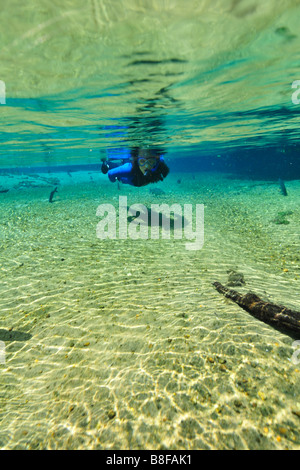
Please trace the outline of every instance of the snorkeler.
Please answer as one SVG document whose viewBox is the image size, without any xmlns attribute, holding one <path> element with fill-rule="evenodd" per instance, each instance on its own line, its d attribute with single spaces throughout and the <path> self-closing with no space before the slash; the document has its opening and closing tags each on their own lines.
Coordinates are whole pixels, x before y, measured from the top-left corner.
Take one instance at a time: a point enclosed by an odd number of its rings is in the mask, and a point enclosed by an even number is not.
<svg viewBox="0 0 300 470">
<path fill-rule="evenodd" d="M 104 159 L 101 168 L 102 173 L 107 174 L 111 182 L 115 182 L 117 180 L 123 183 L 139 187 L 144 186 L 150 183 L 161 181 L 169 174 L 169 168 L 165 163 L 163 158 L 157 151 L 148 149 L 133 148 L 131 151 L 131 157 L 123 160 L 122 164 L 120 165 L 110 160 Z"/>
</svg>

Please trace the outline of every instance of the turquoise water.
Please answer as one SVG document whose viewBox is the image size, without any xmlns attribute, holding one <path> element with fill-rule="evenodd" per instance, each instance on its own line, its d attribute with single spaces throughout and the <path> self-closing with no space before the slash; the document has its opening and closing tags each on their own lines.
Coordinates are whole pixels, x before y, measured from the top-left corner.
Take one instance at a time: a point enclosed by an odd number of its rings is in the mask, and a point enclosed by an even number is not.
<svg viewBox="0 0 300 470">
<path fill-rule="evenodd" d="M 196 2 L 190 1 L 185 5 L 178 1 L 138 3 L 134 0 L 110 2 L 91 0 L 87 2 L 64 2 L 63 6 L 55 2 L 29 2 L 25 9 L 17 1 L 1 8 L 2 21 L 10 26 L 1 33 L 1 80 L 6 84 L 6 105 L 2 107 L 1 159 L 0 167 L 19 166 L 99 163 L 99 152 L 111 147 L 125 147 L 137 145 L 160 145 L 166 147 L 170 158 L 208 157 L 226 159 L 231 153 L 238 154 L 244 149 L 256 151 L 269 146 L 273 151 L 269 159 L 280 158 L 273 150 L 297 152 L 298 106 L 292 103 L 292 83 L 298 79 L 299 41 L 297 33 L 298 5 L 292 1 L 260 3 L 243 1 Z"/>
<path fill-rule="evenodd" d="M 299 364 L 293 359 L 299 335 L 261 322 L 215 291 L 211 283 L 217 281 L 230 286 L 232 273 L 239 273 L 231 287 L 243 294 L 251 291 L 268 301 L 299 311 L 300 162 L 299 157 L 299 46 L 298 21 L 300 9 L 297 1 L 178 1 L 96 0 L 59 2 L 14 0 L 2 6 L 0 94 L 1 131 L 0 162 L 0 279 L 0 449 L 299 449 Z M 149 211 L 153 204 L 204 205 L 204 246 L 197 250 L 186 250 L 186 240 L 165 237 L 101 239 L 97 235 L 97 208 L 104 203 L 114 207 L 119 216 L 119 196 L 127 197 L 128 205 L 141 204 Z M 135 147 L 160 149 L 171 172 L 163 182 L 140 188 L 110 182 L 100 171 L 101 157 Z M 288 196 L 283 195 L 278 178 L 285 183 Z M 48 197 L 56 187 L 52 205 Z"/>
</svg>

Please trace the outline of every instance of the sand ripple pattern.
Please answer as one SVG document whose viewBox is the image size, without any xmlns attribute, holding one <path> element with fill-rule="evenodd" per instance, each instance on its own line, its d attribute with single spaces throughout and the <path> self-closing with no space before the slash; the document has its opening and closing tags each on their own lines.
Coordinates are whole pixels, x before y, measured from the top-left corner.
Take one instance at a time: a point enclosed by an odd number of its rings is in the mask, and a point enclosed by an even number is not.
<svg viewBox="0 0 300 470">
<path fill-rule="evenodd" d="M 6 210 L 1 215 L 0 318 L 0 339 L 6 346 L 6 364 L 0 364 L 0 448 L 8 449 L 299 449 L 299 369 L 291 362 L 293 338 L 258 321 L 218 294 L 210 284 L 216 280 L 226 282 L 228 269 L 243 271 L 247 283 L 240 291 L 254 290 L 261 296 L 297 307 L 299 291 L 299 202 L 294 199 L 287 201 L 267 186 L 247 186 L 244 182 L 221 179 L 216 189 L 216 179 L 195 180 L 188 193 L 184 182 L 174 189 L 175 174 L 165 187 L 166 201 L 205 202 L 205 247 L 197 252 L 186 251 L 182 240 L 123 240 L 103 241 L 96 238 L 96 208 L 100 202 L 117 200 L 115 187 L 84 184 L 60 187 L 58 203 L 51 204 L 42 196 L 42 190 L 5 194 Z M 293 212 L 290 225 L 281 226 L 271 223 L 272 215 L 284 202 Z M 152 203 L 147 189 L 137 194 L 128 190 L 130 202 Z M 264 194 L 264 206 L 258 204 Z"/>
</svg>

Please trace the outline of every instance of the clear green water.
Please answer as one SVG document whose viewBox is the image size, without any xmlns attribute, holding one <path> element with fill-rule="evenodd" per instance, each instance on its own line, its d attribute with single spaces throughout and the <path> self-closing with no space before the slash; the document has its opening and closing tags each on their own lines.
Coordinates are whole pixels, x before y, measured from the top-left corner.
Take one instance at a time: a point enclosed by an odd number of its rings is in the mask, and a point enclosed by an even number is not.
<svg viewBox="0 0 300 470">
<path fill-rule="evenodd" d="M 25 6 L 16 0 L 1 6 L 2 27 L 1 32 L 1 79 L 6 85 L 6 106 L 1 108 L 2 124 L 0 167 L 40 164 L 95 163 L 99 162 L 99 149 L 137 144 L 164 145 L 172 158 L 207 153 L 214 155 L 249 146 L 278 145 L 278 138 L 284 144 L 284 136 L 288 135 L 292 142 L 297 142 L 298 117 L 297 108 L 291 101 L 291 83 L 298 78 L 299 48 L 298 24 L 299 10 L 297 1 L 239 1 L 155 1 L 139 2 L 135 0 L 90 1 L 29 1 Z M 128 131 L 116 132 L 115 126 L 125 127 Z"/>
<path fill-rule="evenodd" d="M 134 1 L 29 1 L 25 3 L 15 0 L 1 6 L 0 51 L 0 79 L 5 85 L 5 104 L 1 100 L 0 205 L 0 449 L 299 449 L 299 366 L 292 361 L 294 341 L 300 337 L 261 322 L 216 292 L 212 285 L 215 280 L 228 285 L 231 270 L 244 274 L 245 284 L 232 287 L 242 293 L 252 291 L 264 299 L 299 311 L 299 289 L 300 171 L 298 134 L 300 106 L 292 102 L 292 83 L 299 78 L 299 6 L 297 1 Z M 184 240 L 100 240 L 96 235 L 98 205 L 106 203 L 117 206 L 120 195 L 128 197 L 128 204 L 139 203 L 150 207 L 152 203 L 205 204 L 205 241 L 202 250 L 186 251 Z M 99 170 L 99 162 L 108 149 L 153 146 L 163 148 L 171 172 L 164 182 L 156 186 L 165 192 L 158 196 L 143 188 L 112 184 Z M 278 177 L 285 179 L 289 197 L 281 195 Z M 49 204 L 49 194 L 57 186 L 54 202 Z"/>
</svg>

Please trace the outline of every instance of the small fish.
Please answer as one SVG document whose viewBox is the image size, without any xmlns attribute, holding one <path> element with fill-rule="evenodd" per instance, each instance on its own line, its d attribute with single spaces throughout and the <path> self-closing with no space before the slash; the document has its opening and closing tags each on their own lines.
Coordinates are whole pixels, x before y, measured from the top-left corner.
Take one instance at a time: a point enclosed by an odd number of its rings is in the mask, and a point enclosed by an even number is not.
<svg viewBox="0 0 300 470">
<path fill-rule="evenodd" d="M 152 188 L 148 191 L 152 194 L 156 196 L 163 195 L 167 194 L 161 189 L 159 188 Z"/>
</svg>

